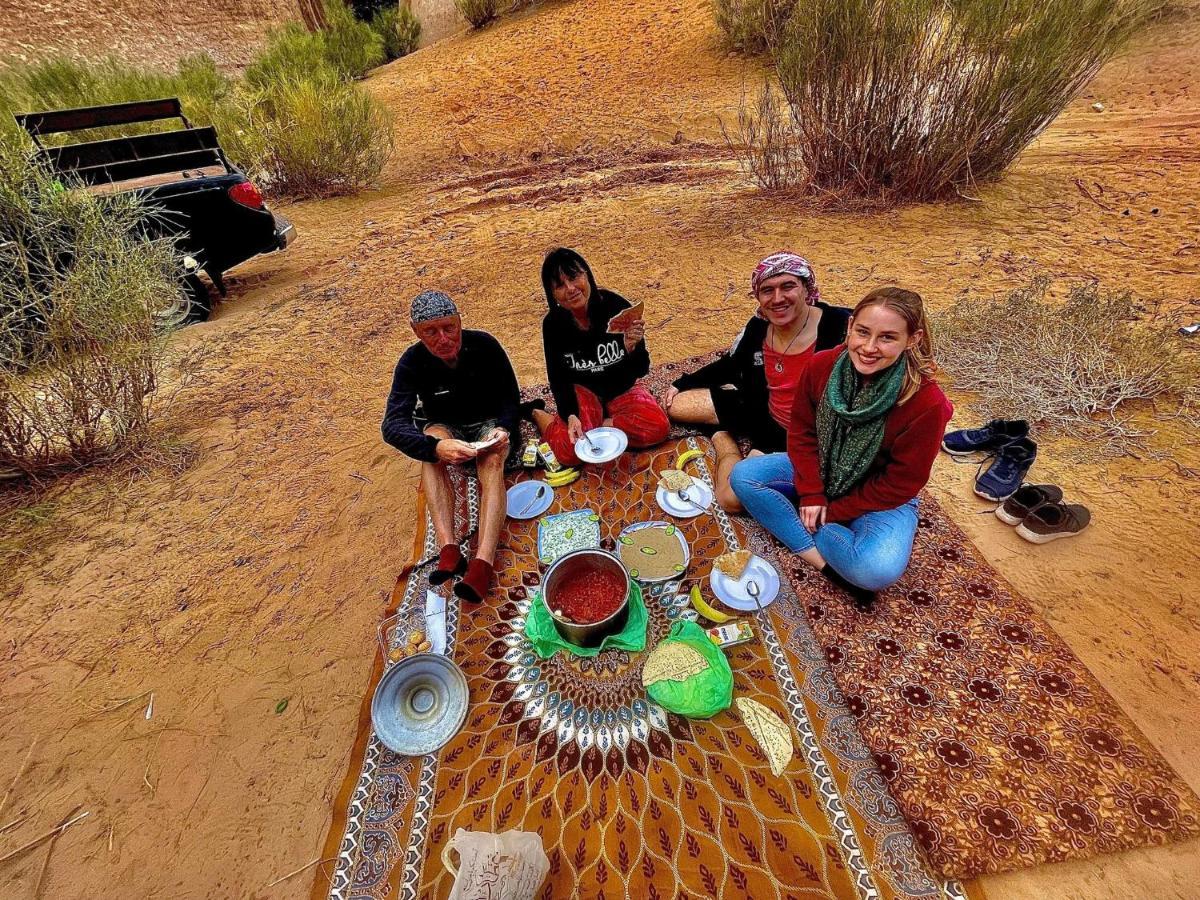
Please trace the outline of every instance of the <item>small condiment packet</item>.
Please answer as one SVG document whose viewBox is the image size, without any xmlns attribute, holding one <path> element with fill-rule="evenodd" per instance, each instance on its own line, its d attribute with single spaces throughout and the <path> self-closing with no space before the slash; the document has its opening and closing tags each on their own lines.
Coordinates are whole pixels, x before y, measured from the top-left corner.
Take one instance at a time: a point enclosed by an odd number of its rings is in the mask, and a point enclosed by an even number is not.
<svg viewBox="0 0 1200 900">
<path fill-rule="evenodd" d="M 431 643 L 431 652 L 445 655 L 447 647 L 446 620 L 446 599 L 433 591 L 427 590 L 425 607 L 426 631 L 426 639 Z"/>
<path fill-rule="evenodd" d="M 725 648 L 747 642 L 754 639 L 754 634 L 749 622 L 743 620 L 719 626 L 708 629 L 706 633 L 717 647 Z"/>
</svg>

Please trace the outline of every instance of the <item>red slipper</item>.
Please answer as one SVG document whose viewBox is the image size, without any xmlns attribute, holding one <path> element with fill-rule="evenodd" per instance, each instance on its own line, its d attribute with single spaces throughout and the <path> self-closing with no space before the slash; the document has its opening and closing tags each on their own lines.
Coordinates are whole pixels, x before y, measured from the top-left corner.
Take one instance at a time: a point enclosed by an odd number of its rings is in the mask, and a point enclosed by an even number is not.
<svg viewBox="0 0 1200 900">
<path fill-rule="evenodd" d="M 467 569 L 466 576 L 454 586 L 454 593 L 463 600 L 472 603 L 479 603 L 485 598 L 491 587 L 494 579 L 494 572 L 493 565 L 479 558 L 471 559 Z"/>
<path fill-rule="evenodd" d="M 438 586 L 455 577 L 463 575 L 467 568 L 467 564 L 458 545 L 454 544 L 447 544 L 441 549 L 436 568 L 430 574 L 428 580 L 431 585 Z"/>
</svg>

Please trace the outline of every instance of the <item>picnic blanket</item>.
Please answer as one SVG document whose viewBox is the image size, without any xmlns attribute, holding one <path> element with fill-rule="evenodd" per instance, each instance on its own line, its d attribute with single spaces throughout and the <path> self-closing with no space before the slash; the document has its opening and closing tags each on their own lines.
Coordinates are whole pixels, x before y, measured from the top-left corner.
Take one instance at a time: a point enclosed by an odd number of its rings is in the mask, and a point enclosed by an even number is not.
<svg viewBox="0 0 1200 900">
<path fill-rule="evenodd" d="M 752 622 L 758 639 L 729 650 L 736 696 L 756 699 L 788 723 L 797 752 L 779 778 L 733 708 L 707 721 L 690 721 L 665 712 L 646 698 L 640 676 L 645 654 L 609 650 L 593 658 L 535 656 L 524 634 L 524 618 L 539 580 L 535 522 L 508 522 L 497 558 L 499 585 L 484 605 L 467 609 L 451 598 L 446 614 L 449 651 L 467 675 L 472 705 L 462 732 L 436 754 L 417 759 L 396 756 L 378 743 L 370 728 L 368 692 L 347 779 L 338 797 L 324 855 L 336 861 L 314 884 L 313 897 L 430 899 L 448 896 L 453 880 L 440 861 L 441 850 L 457 829 L 540 833 L 551 867 L 541 898 L 812 897 L 967 897 L 969 888 L 933 877 L 858 730 L 800 605 L 784 579 L 781 597 Z M 658 475 L 683 448 L 702 447 L 701 476 L 710 480 L 712 450 L 702 438 L 673 440 L 654 452 L 627 454 L 609 469 L 589 468 L 580 480 L 556 493 L 550 513 L 589 507 L 601 512 L 603 540 L 609 545 L 626 525 L 665 517 L 653 500 Z M 705 581 L 715 556 L 743 545 L 749 530 L 760 553 L 768 541 L 752 522 L 733 522 L 718 510 L 680 524 L 693 554 L 686 577 Z M 663 639 L 673 622 L 690 613 L 677 581 L 647 589 L 648 647 Z M 393 598 L 401 614 L 424 607 L 427 569 L 403 576 Z M 478 484 L 458 473 L 458 534 L 467 533 L 477 512 Z M 415 556 L 422 559 L 438 549 L 424 512 Z M 380 654 L 371 687 L 385 665 Z M 773 548 L 764 553 L 782 567 Z"/>
</svg>

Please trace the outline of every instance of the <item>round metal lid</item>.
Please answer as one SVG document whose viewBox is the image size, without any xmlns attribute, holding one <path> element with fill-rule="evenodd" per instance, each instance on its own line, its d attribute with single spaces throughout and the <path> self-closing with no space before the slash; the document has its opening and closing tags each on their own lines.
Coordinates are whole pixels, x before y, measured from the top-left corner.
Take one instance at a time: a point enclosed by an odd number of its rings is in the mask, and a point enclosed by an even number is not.
<svg viewBox="0 0 1200 900">
<path fill-rule="evenodd" d="M 391 667 L 384 675 L 376 689 L 372 704 L 372 719 L 376 734 L 382 743 L 394 752 L 408 756 L 419 756 L 431 753 L 443 746 L 459 731 L 466 717 L 469 696 L 465 675 L 454 662 L 439 654 L 423 653 L 402 660 Z"/>
</svg>

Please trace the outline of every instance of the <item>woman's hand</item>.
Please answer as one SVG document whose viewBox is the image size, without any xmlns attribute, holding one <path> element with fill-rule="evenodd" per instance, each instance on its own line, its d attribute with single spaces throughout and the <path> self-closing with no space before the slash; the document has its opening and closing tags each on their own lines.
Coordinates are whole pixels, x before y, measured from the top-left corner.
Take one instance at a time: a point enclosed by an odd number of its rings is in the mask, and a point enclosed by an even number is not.
<svg viewBox="0 0 1200 900">
<path fill-rule="evenodd" d="M 580 420 L 577 415 L 570 415 L 567 420 L 568 437 L 573 444 L 583 437 L 584 433 L 584 429 Z"/>
<path fill-rule="evenodd" d="M 827 507 L 823 506 L 804 506 L 799 508 L 799 511 L 802 523 L 807 531 L 814 534 L 825 522 Z"/>
<path fill-rule="evenodd" d="M 624 345 L 627 352 L 632 352 L 639 343 L 644 339 L 645 329 L 645 324 L 643 319 L 637 319 L 629 325 L 624 334 Z"/>
</svg>

